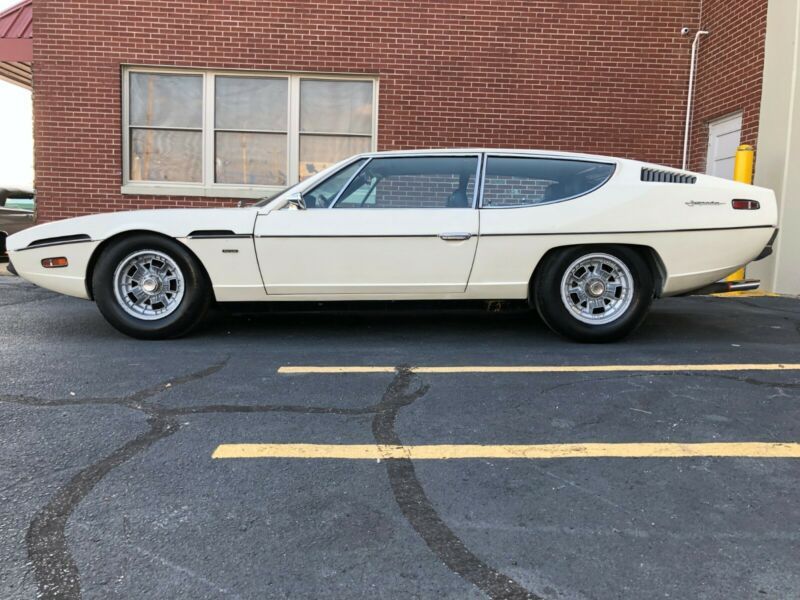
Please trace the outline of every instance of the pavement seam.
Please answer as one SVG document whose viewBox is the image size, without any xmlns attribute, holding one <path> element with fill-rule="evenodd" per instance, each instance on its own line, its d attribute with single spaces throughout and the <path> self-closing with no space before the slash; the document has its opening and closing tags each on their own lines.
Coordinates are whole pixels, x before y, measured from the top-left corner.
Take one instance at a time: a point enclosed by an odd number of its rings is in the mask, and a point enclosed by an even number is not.
<svg viewBox="0 0 800 600">
<path fill-rule="evenodd" d="M 530 592 L 512 578 L 492 568 L 477 557 L 440 517 L 416 475 L 413 461 L 407 457 L 384 461 L 393 494 L 401 512 L 433 553 L 453 572 L 479 589 L 492 599 L 525 600 L 542 600 L 542 598 Z M 395 376 L 383 395 L 372 423 L 373 436 L 379 445 L 402 446 L 402 442 L 395 429 L 396 418 L 401 408 L 409 406 L 426 394 L 429 388 L 428 384 L 422 384 L 414 390 L 410 389 L 414 376 L 409 367 L 398 367 Z"/>
<path fill-rule="evenodd" d="M 29 557 L 33 565 L 40 598 L 58 600 L 77 600 L 81 598 L 79 573 L 66 543 L 65 529 L 68 518 L 79 504 L 108 473 L 162 439 L 178 431 L 181 425 L 171 417 L 192 414 L 278 412 L 302 414 L 327 414 L 348 416 L 373 415 L 373 433 L 377 442 L 389 445 L 403 445 L 393 427 L 399 410 L 414 403 L 428 391 L 427 385 L 408 391 L 414 375 L 410 367 L 399 367 L 379 404 L 357 408 L 311 407 L 291 405 L 207 405 L 198 407 L 168 408 L 149 405 L 144 402 L 173 387 L 202 379 L 217 372 L 226 366 L 228 359 L 221 363 L 182 377 L 152 386 L 123 397 L 47 400 L 30 396 L 0 396 L 0 401 L 40 407 L 102 405 L 123 406 L 146 414 L 149 428 L 101 460 L 81 469 L 51 499 L 32 521 L 26 536 Z M 474 555 L 441 519 L 422 488 L 410 459 L 395 459 L 385 463 L 394 495 L 405 517 L 434 553 L 454 572 L 480 589 L 492 598 L 542 600 L 509 577 L 491 568 Z M 776 382 L 732 375 L 678 372 L 671 375 L 723 378 L 753 385 L 781 388 L 799 388 L 800 383 Z M 668 374 L 648 373 L 607 378 L 650 377 Z M 568 384 L 559 384 L 539 391 L 543 393 Z"/>
<path fill-rule="evenodd" d="M 58 489 L 45 506 L 37 513 L 29 526 L 26 536 L 26 544 L 29 558 L 32 563 L 38 590 L 38 598 L 45 600 L 78 600 L 82 597 L 79 572 L 76 564 L 69 551 L 65 531 L 68 519 L 80 503 L 104 477 L 116 468 L 159 441 L 179 431 L 181 425 L 174 417 L 188 414 L 279 412 L 306 414 L 326 414 L 352 416 L 375 414 L 377 406 L 367 406 L 358 408 L 310 407 L 291 405 L 209 405 L 197 407 L 174 408 L 158 407 L 144 402 L 171 388 L 203 379 L 223 369 L 229 361 L 229 357 L 221 362 L 196 372 L 145 388 L 128 396 L 112 398 L 73 398 L 50 400 L 24 395 L 0 395 L 0 401 L 35 407 L 92 406 L 119 406 L 142 412 L 147 416 L 148 430 L 117 448 L 104 458 L 80 469 L 66 484 Z"/>
</svg>

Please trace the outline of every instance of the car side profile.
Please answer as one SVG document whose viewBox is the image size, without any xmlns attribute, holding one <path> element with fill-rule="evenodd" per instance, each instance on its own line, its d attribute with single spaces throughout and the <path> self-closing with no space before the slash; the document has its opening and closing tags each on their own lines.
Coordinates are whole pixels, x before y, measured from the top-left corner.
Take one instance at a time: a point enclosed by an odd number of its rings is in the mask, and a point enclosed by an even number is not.
<svg viewBox="0 0 800 600">
<path fill-rule="evenodd" d="M 752 289 L 758 282 L 715 283 L 747 263 L 767 255 L 777 234 L 777 205 L 772 190 L 631 160 L 580 154 L 526 150 L 467 149 L 371 153 L 351 157 L 255 205 L 237 208 L 151 210 L 93 215 L 40 225 L 8 237 L 8 249 L 15 271 L 30 282 L 64 294 L 94 300 L 107 320 L 120 331 L 137 338 L 158 339 L 184 335 L 197 325 L 212 303 L 369 300 L 527 300 L 554 331 L 579 341 L 609 341 L 623 338 L 642 322 L 655 298 L 735 288 Z"/>
</svg>

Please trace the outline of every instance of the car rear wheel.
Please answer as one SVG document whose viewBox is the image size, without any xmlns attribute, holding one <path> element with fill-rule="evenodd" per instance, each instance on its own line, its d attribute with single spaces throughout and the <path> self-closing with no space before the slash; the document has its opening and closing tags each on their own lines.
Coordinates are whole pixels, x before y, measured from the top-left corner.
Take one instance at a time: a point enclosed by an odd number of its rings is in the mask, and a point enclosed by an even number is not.
<svg viewBox="0 0 800 600">
<path fill-rule="evenodd" d="M 123 239 L 105 249 L 99 258 L 94 270 L 92 281 L 94 296 L 100 311 L 112 326 L 130 336 L 141 339 L 161 339 L 178 337 L 189 332 L 201 322 L 211 304 L 212 296 L 207 276 L 191 253 L 176 242 L 159 236 L 142 234 Z"/>
<path fill-rule="evenodd" d="M 557 333 L 581 342 L 607 342 L 621 339 L 636 329 L 645 318 L 654 297 L 655 281 L 647 262 L 633 249 L 622 246 L 570 247 L 550 254 L 538 270 L 533 286 L 533 301 L 540 315 L 547 325 Z"/>
</svg>

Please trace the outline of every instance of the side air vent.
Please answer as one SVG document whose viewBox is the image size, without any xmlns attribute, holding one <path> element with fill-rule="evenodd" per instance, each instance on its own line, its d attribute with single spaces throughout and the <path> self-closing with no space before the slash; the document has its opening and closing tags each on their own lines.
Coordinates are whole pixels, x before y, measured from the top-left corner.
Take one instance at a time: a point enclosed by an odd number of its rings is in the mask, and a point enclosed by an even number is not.
<svg viewBox="0 0 800 600">
<path fill-rule="evenodd" d="M 30 243 L 26 248 L 32 248 L 56 245 L 91 241 L 91 237 L 86 234 L 76 234 L 78 235 L 73 235 L 49 238 L 38 239 Z"/>
<path fill-rule="evenodd" d="M 253 237 L 249 234 L 237 234 L 231 230 L 196 230 L 189 233 L 188 238 L 246 238 Z"/>
<path fill-rule="evenodd" d="M 646 182 L 661 182 L 668 183 L 691 184 L 695 184 L 697 179 L 696 176 L 668 171 L 649 168 L 642 168 L 641 173 L 641 181 Z"/>
</svg>

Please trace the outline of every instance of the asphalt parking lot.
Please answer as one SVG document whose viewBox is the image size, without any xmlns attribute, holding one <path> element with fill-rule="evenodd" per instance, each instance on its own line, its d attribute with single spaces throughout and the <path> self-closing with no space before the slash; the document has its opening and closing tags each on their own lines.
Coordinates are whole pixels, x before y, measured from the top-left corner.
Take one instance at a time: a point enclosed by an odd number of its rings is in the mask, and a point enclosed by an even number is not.
<svg viewBox="0 0 800 600">
<path fill-rule="evenodd" d="M 534 316 L 525 313 L 427 312 L 217 315 L 195 336 L 171 342 L 140 342 L 123 337 L 106 324 L 92 303 L 54 295 L 9 276 L 0 281 L 0 598 L 483 598 L 602 599 L 629 598 L 800 598 L 800 455 L 796 444 L 800 439 L 800 301 L 789 298 L 692 298 L 660 301 L 642 328 L 626 342 L 612 345 L 580 345 L 557 338 Z"/>
</svg>

